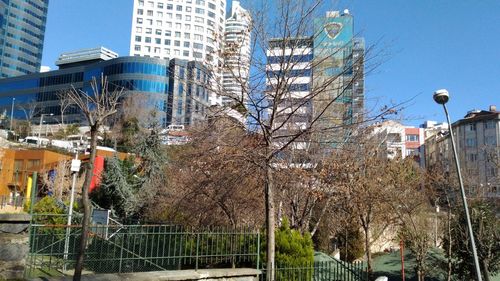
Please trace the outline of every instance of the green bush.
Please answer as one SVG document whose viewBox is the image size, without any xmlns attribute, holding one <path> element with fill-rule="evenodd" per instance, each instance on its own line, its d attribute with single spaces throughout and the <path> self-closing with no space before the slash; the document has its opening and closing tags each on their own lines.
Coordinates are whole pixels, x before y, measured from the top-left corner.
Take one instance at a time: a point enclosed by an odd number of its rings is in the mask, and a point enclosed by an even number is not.
<svg viewBox="0 0 500 281">
<path fill-rule="evenodd" d="M 55 198 L 50 196 L 46 196 L 34 204 L 33 209 L 33 219 L 36 224 L 59 225 L 66 224 L 66 217 L 64 209 L 58 206 Z"/>
</svg>

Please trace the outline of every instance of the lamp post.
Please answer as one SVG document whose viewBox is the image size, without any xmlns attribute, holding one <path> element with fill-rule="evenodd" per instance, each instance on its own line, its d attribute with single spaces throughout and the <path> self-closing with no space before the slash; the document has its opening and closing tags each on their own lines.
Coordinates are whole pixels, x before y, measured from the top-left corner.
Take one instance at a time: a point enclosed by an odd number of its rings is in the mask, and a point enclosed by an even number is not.
<svg viewBox="0 0 500 281">
<path fill-rule="evenodd" d="M 13 118 L 13 114 L 14 108 L 15 98 L 12 98 L 11 114 L 10 117 L 10 126 L 9 130 L 12 131 Z"/>
<path fill-rule="evenodd" d="M 40 139 L 41 137 L 41 133 L 43 121 L 43 117 L 49 115 L 47 116 L 52 116 L 55 114 L 51 113 L 49 114 L 41 114 L 40 119 L 39 128 L 38 137 L 37 144 L 38 142 L 38 147 L 42 146 L 41 145 L 41 141 Z"/>
<path fill-rule="evenodd" d="M 481 271 L 480 270 L 478 257 L 475 243 L 473 231 L 469 214 L 468 206 L 463 183 L 457 152 L 455 145 L 454 137 L 453 133 L 452 126 L 446 105 L 449 99 L 449 92 L 445 89 L 441 89 L 434 92 L 433 97 L 435 102 L 442 105 L 449 125 L 449 131 L 454 158 L 459 182 L 460 188 L 463 204 L 464 211 L 466 218 L 470 241 L 473 253 L 473 257 L 474 261 L 477 278 L 478 281 L 482 281 Z"/>
</svg>

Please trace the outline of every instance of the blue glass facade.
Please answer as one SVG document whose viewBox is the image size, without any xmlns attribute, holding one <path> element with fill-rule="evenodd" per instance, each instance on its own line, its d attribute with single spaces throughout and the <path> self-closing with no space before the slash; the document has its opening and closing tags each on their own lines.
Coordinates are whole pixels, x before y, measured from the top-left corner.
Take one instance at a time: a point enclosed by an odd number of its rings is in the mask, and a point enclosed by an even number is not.
<svg viewBox="0 0 500 281">
<path fill-rule="evenodd" d="M 13 99 L 15 104 L 14 109 L 14 118 L 22 119 L 30 118 L 36 122 L 41 114 L 54 114 L 50 118 L 44 119 L 49 123 L 58 123 L 61 118 L 61 114 L 64 114 L 65 123 L 83 123 L 84 121 L 77 108 L 70 106 L 65 112 L 61 113 L 60 98 L 63 93 L 73 87 L 86 91 L 90 91 L 90 83 L 94 77 L 99 80 L 102 75 L 107 77 L 109 84 L 109 90 L 124 89 L 127 95 L 139 94 L 136 98 L 141 99 L 141 103 L 159 111 L 162 124 L 166 126 L 171 124 L 182 125 L 190 125 L 197 120 L 202 119 L 205 113 L 205 108 L 209 105 L 206 87 L 208 76 L 205 69 L 198 63 L 179 60 L 167 60 L 143 57 L 121 57 L 113 59 L 85 64 L 76 64 L 59 70 L 16 77 L 0 79 L 0 112 L 10 112 Z M 33 114 L 25 114 L 34 107 Z"/>
<path fill-rule="evenodd" d="M 0 78 L 12 77 L 22 75 L 39 72 L 42 55 L 47 13 L 49 0 L 0 0 Z"/>
</svg>

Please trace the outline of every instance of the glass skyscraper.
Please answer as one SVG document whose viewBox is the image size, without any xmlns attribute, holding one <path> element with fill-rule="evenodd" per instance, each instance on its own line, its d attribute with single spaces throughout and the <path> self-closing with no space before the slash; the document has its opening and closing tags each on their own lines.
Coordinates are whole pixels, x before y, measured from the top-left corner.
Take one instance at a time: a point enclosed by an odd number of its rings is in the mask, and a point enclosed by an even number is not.
<svg viewBox="0 0 500 281">
<path fill-rule="evenodd" d="M 39 71 L 42 57 L 43 46 L 49 0 L 0 0 L 0 78 L 11 77 L 33 73 Z"/>
</svg>

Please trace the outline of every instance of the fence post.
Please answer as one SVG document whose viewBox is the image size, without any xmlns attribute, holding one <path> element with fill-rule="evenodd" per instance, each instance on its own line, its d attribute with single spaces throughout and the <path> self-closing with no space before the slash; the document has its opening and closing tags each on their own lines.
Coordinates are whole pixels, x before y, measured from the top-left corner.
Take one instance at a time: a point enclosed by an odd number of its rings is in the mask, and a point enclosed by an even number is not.
<svg viewBox="0 0 500 281">
<path fill-rule="evenodd" d="M 195 270 L 198 270 L 198 266 L 199 252 L 199 246 L 200 234 L 197 230 L 197 234 L 196 251 L 195 268 Z"/>
<path fill-rule="evenodd" d="M 257 270 L 259 270 L 260 254 L 260 231 L 258 231 L 257 236 L 257 260 L 256 262 Z"/>
<path fill-rule="evenodd" d="M 124 245 L 125 235 L 123 235 L 121 241 L 120 253 L 119 268 L 119 273 L 123 272 L 122 271 L 122 267 L 123 255 L 123 251 Z"/>
</svg>

